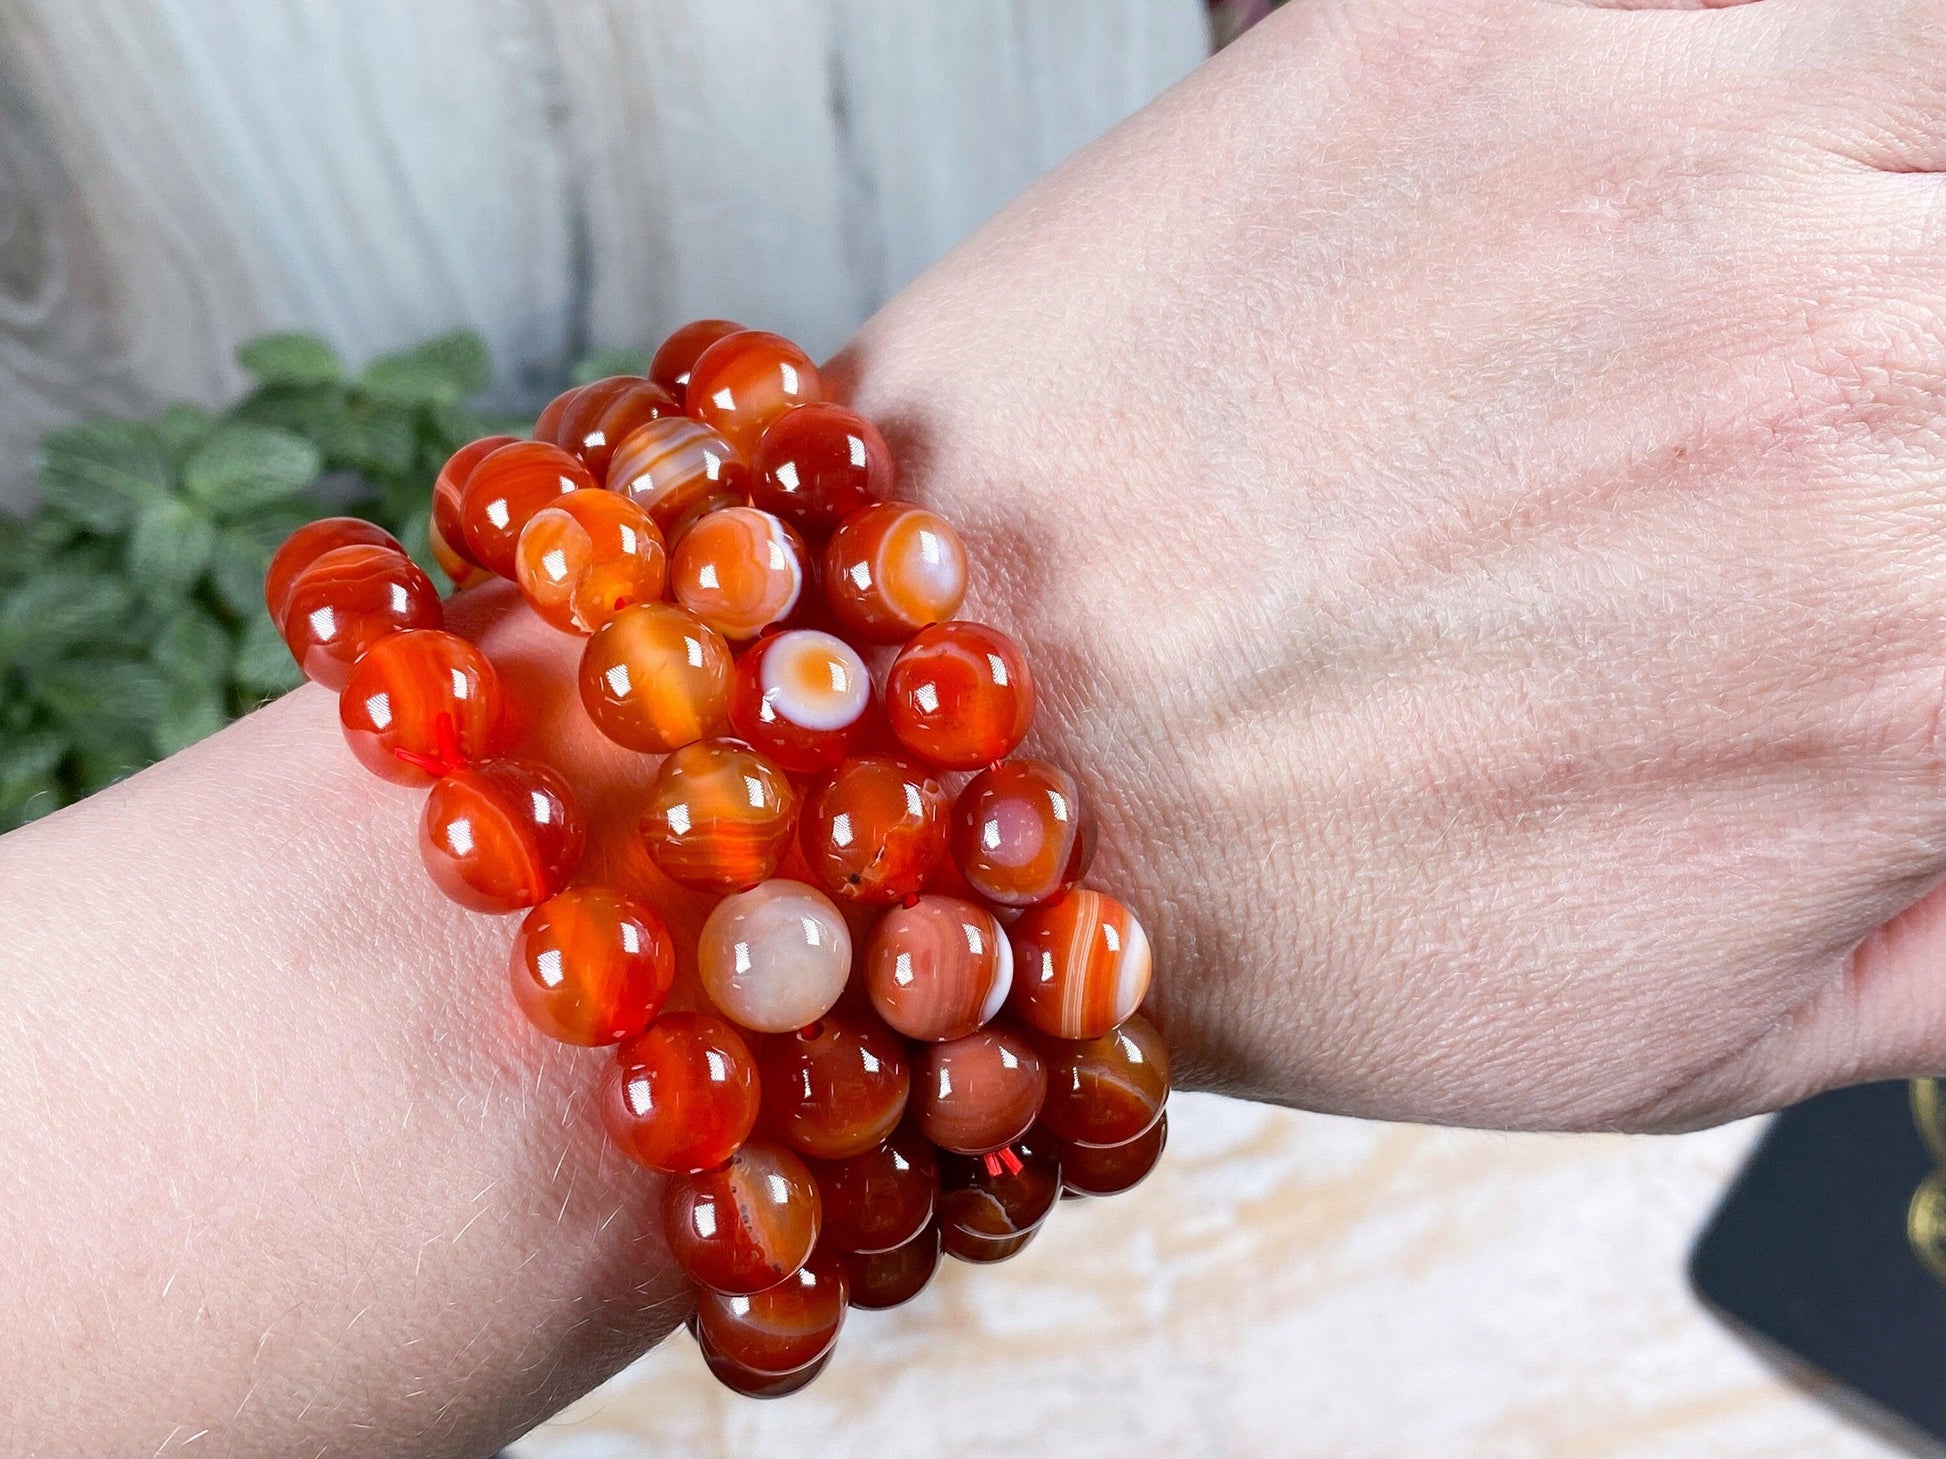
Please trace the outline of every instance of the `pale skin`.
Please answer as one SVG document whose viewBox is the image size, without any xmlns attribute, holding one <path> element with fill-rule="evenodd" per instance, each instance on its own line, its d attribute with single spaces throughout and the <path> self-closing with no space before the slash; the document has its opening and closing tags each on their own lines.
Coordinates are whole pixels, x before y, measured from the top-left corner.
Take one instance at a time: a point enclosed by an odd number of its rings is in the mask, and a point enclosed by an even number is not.
<svg viewBox="0 0 1946 1459">
<path fill-rule="evenodd" d="M 1716 1121 L 1840 1084 L 1946 1065 L 1946 761 L 1946 431 L 1946 7 L 1937 0 L 1765 0 L 1725 10 L 1617 10 L 1520 0 L 1301 0 L 1043 183 L 868 323 L 829 377 L 894 437 L 909 493 L 962 523 L 981 570 L 969 611 L 1019 635 L 1041 677 L 1035 745 L 1077 769 L 1102 814 L 1099 884 L 1125 892 L 1156 940 L 1159 1010 L 1191 1086 L 1363 1115 L 1514 1127 L 1665 1129 Z M 684 1311 L 654 1224 L 654 1180 L 607 1153 L 586 1099 L 600 1057 L 552 1046 L 517 1023 L 502 978 L 510 925 L 445 904 L 416 865 L 413 795 L 373 782 L 341 746 L 329 696 L 308 688 L 110 793 L 0 841 L 0 1105 L 9 1111 L 0 1177 L 0 1430 L 9 1454 L 297 1454 L 480 1455 L 657 1341 Z M 562 694 L 576 645 L 488 591 L 455 611 L 538 709 L 526 737 L 600 806 L 605 856 L 618 856 L 646 764 L 600 745 Z"/>
</svg>

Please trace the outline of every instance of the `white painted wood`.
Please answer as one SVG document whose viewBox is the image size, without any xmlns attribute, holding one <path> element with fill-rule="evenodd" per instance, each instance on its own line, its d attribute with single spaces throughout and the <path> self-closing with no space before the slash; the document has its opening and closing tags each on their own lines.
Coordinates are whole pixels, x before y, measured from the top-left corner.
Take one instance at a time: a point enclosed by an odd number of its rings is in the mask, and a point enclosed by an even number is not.
<svg viewBox="0 0 1946 1459">
<path fill-rule="evenodd" d="M 269 326 L 322 328 L 354 360 L 465 323 L 488 336 L 509 398 L 537 399 L 585 347 L 649 343 L 683 318 L 718 312 L 788 331 L 819 353 L 833 348 L 872 308 L 1052 163 L 1126 115 L 1194 65 L 1208 44 L 1199 0 L 734 0 L 0 0 L 0 504 L 24 501 L 27 448 L 45 426 L 91 408 L 140 412 L 177 397 L 219 402 L 236 388 L 235 342 Z"/>
</svg>

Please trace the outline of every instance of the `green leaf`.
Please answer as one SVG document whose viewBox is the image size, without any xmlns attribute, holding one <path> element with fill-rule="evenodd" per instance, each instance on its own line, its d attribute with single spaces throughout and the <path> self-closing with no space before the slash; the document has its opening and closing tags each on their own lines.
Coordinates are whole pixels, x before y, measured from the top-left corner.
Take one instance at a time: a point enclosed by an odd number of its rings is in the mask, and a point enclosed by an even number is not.
<svg viewBox="0 0 1946 1459">
<path fill-rule="evenodd" d="M 44 438 L 37 453 L 36 470 L 44 501 L 78 524 L 96 532 L 109 533 L 126 530 L 140 506 L 173 491 L 173 474 L 157 432 L 137 422 L 95 421 L 62 428 Z"/>
<path fill-rule="evenodd" d="M 219 688 L 207 684 L 177 683 L 171 687 L 167 703 L 154 729 L 154 743 L 159 756 L 166 757 L 215 733 L 230 722 L 224 695 Z"/>
<path fill-rule="evenodd" d="M 264 615 L 264 577 L 278 543 L 310 516 L 296 512 L 288 526 L 274 524 L 261 515 L 234 522 L 217 532 L 209 565 L 210 582 L 218 600 L 233 613 L 245 619 Z"/>
<path fill-rule="evenodd" d="M 229 424 L 218 429 L 184 467 L 184 485 L 189 496 L 205 505 L 219 520 L 302 494 L 316 478 L 322 465 L 318 448 L 307 439 L 288 430 L 253 424 Z"/>
<path fill-rule="evenodd" d="M 85 644 L 98 640 L 125 641 L 130 635 L 135 608 L 134 595 L 121 579 L 96 573 L 65 571 L 56 568 L 29 579 L 0 600 L 0 661 L 32 666 L 52 663 Z"/>
<path fill-rule="evenodd" d="M 237 350 L 237 360 L 244 370 L 265 384 L 313 384 L 335 382 L 343 379 L 343 365 L 334 348 L 323 338 L 307 332 L 289 331 L 266 334 L 245 342 Z"/>
<path fill-rule="evenodd" d="M 185 607 L 166 622 L 156 636 L 151 653 L 152 660 L 174 683 L 220 688 L 229 678 L 233 647 L 231 634 L 211 613 L 192 604 Z"/>
<path fill-rule="evenodd" d="M 417 457 L 419 434 L 419 412 L 417 408 L 388 402 L 372 402 L 348 415 L 341 445 L 341 459 L 351 467 L 376 474 L 396 476 L 410 471 Z"/>
<path fill-rule="evenodd" d="M 58 782 L 51 774 L 29 778 L 0 789 L 0 832 L 16 829 L 61 807 L 66 801 Z"/>
<path fill-rule="evenodd" d="M 446 458 L 462 446 L 494 432 L 480 414 L 462 403 L 435 407 L 427 413 L 434 438 L 431 447 L 440 459 L 430 467 L 435 475 Z"/>
<path fill-rule="evenodd" d="M 6 798 L 20 783 L 43 780 L 54 772 L 68 752 L 67 740 L 52 731 L 37 731 L 0 743 L 0 799 Z"/>
<path fill-rule="evenodd" d="M 103 775 L 114 778 L 153 759 L 153 753 L 144 747 L 152 741 L 152 728 L 168 709 L 171 687 L 166 676 L 155 665 L 131 658 L 100 655 L 78 655 L 44 667 L 34 676 L 34 687 L 53 719 L 90 761 L 89 775 L 99 782 Z"/>
<path fill-rule="evenodd" d="M 199 579 L 210 560 L 216 532 L 207 515 L 185 499 L 171 497 L 147 504 L 138 515 L 128 542 L 127 567 L 139 591 L 157 601 L 172 601 L 185 595 Z"/>
<path fill-rule="evenodd" d="M 215 426 L 216 418 L 211 412 L 195 405 L 177 404 L 166 408 L 155 422 L 155 429 L 171 462 L 179 467 L 201 446 Z"/>
<path fill-rule="evenodd" d="M 373 395 L 398 403 L 426 406 L 451 404 L 481 393 L 491 382 L 491 362 L 485 343 L 477 334 L 462 331 L 436 338 L 411 350 L 384 355 L 371 362 L 360 377 L 360 384 Z"/>
<path fill-rule="evenodd" d="M 612 349 L 595 352 L 578 360 L 571 371 L 571 382 L 575 385 L 583 385 L 614 375 L 647 375 L 650 359 L 648 353 L 642 350 Z"/>
<path fill-rule="evenodd" d="M 260 614 L 245 624 L 233 658 L 231 672 L 238 686 L 247 693 L 259 695 L 277 695 L 294 688 L 303 682 L 303 676 L 278 632 L 266 616 Z"/>
</svg>

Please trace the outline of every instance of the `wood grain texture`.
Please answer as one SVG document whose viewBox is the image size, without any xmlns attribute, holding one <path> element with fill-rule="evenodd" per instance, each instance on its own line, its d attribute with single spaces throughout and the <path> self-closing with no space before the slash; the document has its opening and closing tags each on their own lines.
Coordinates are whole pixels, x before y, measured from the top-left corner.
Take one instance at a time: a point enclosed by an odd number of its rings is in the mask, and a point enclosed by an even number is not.
<svg viewBox="0 0 1946 1459">
<path fill-rule="evenodd" d="M 1855 1427 L 1768 1368 L 1693 1302 L 1682 1275 L 1688 1243 L 1758 1131 L 1759 1121 L 1677 1138 L 1499 1135 L 1371 1124 L 1188 1096 L 1173 1102 L 1171 1148 L 1149 1182 L 1117 1200 L 1063 1204 L 1042 1236 L 1014 1263 L 978 1271 L 951 1262 L 918 1302 L 891 1313 L 852 1313 L 832 1367 L 805 1393 L 775 1404 L 743 1402 L 717 1389 L 683 1334 L 513 1448 L 514 1459 L 721 1459 L 749 1455 L 1061 1456 L 1065 1459 L 1693 1459 L 1890 1459 L 1905 1452 Z"/>
<path fill-rule="evenodd" d="M 266 327 L 318 327 L 354 360 L 465 324 L 489 338 L 508 401 L 536 402 L 587 347 L 649 344 L 683 318 L 721 313 L 782 330 L 827 353 L 880 302 L 1047 167 L 1145 102 L 1201 59 L 1208 38 L 1199 0 L 956 0 L 949 6 L 887 0 L 329 0 L 0 0 L 0 505 L 26 501 L 27 448 L 45 427 L 91 409 L 142 412 L 177 397 L 219 403 L 238 387 L 233 346 Z"/>
</svg>

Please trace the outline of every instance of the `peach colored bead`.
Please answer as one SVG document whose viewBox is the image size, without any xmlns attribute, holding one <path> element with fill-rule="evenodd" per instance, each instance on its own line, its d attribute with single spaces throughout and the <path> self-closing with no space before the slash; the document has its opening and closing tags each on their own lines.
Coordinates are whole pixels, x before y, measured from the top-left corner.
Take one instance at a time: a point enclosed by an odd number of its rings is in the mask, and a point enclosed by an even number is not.
<svg viewBox="0 0 1946 1459">
<path fill-rule="evenodd" d="M 296 662 L 308 678 L 333 690 L 343 689 L 357 660 L 382 638 L 404 630 L 442 628 L 443 610 L 437 590 L 424 572 L 408 558 L 383 545 L 354 544 L 326 550 L 295 576 L 285 599 L 283 636 Z"/>
<path fill-rule="evenodd" d="M 754 1058 L 744 1039 L 728 1021 L 708 1013 L 666 1012 L 639 1035 L 621 1044 L 602 1084 L 599 1100 L 604 1125 L 622 1153 L 647 1168 L 667 1173 L 696 1173 L 727 1161 L 748 1138 L 760 1111 L 759 1080 Z"/>
<path fill-rule="evenodd" d="M 786 879 L 774 879 L 725 898 L 709 915 L 700 935 L 697 954 L 701 982 L 715 1006 L 739 1025 L 759 1032 L 780 1033 L 797 1030 L 825 1016 L 844 990 L 851 963 L 851 939 L 845 920 L 828 898 L 808 885 Z"/>
<path fill-rule="evenodd" d="M 338 700 L 341 729 L 354 755 L 373 773 L 396 783 L 420 787 L 465 764 L 492 755 L 505 741 L 504 700 L 498 673 L 477 646 L 439 629 L 399 632 L 377 642 L 358 661 Z"/>
<path fill-rule="evenodd" d="M 1025 907 L 1051 898 L 1086 875 L 1095 847 L 1094 823 L 1074 778 L 1056 764 L 1020 757 L 987 768 L 966 785 L 955 802 L 952 819 L 952 855 L 967 881 L 984 898 L 1004 906 Z"/>
<path fill-rule="evenodd" d="M 611 459 L 607 479 L 608 489 L 624 494 L 649 513 L 669 541 L 677 540 L 694 521 L 707 513 L 743 503 L 748 470 L 734 447 L 715 429 L 687 418 L 663 418 L 632 431 L 617 447 Z"/>
<path fill-rule="evenodd" d="M 538 904 L 564 887 L 579 863 L 585 844 L 585 828 L 574 794 L 562 777 L 540 762 L 505 758 L 460 768 L 435 783 L 425 805 L 420 834 L 421 857 L 438 887 L 459 904 L 485 913 L 512 912 Z"/>
<path fill-rule="evenodd" d="M 516 436 L 492 435 L 467 443 L 454 452 L 442 467 L 434 483 L 428 534 L 441 567 L 458 586 L 469 586 L 492 576 L 470 556 L 465 546 L 463 526 L 464 491 L 474 469 L 492 452 L 517 440 Z"/>
<path fill-rule="evenodd" d="M 718 732 L 724 726 L 734 660 L 722 637 L 684 609 L 660 602 L 634 605 L 621 610 L 593 633 L 584 649 L 578 671 L 579 694 L 592 723 L 613 742 L 644 753 L 666 753 Z"/>
<path fill-rule="evenodd" d="M 888 1024 L 910 1038 L 939 1041 L 964 1038 L 991 1020 L 1005 1003 L 1013 978 L 1013 952 L 1006 934 L 992 914 L 968 901 L 929 893 L 904 906 L 889 908 L 873 929 L 867 947 L 864 973 L 871 1002 Z"/>
<path fill-rule="evenodd" d="M 659 346 L 650 364 L 648 376 L 651 381 L 680 398 L 685 392 L 693 365 L 703 352 L 718 340 L 728 335 L 743 332 L 744 326 L 729 320 L 711 318 L 693 321 L 678 327 Z"/>
<path fill-rule="evenodd" d="M 522 922 L 511 955 L 511 979 L 516 1001 L 537 1029 L 562 1042 L 591 1047 L 616 1043 L 641 1032 L 662 1008 L 672 986 L 675 968 L 674 947 L 667 926 L 652 906 L 608 888 L 593 886 L 563 890 L 533 908 Z"/>
<path fill-rule="evenodd" d="M 957 620 L 926 628 L 905 645 L 887 673 L 884 697 L 887 720 L 898 741 L 910 752 L 943 769 L 974 769 L 1002 759 L 1020 743 L 1031 722 L 1035 699 L 1033 679 L 1024 654 L 1009 637 L 985 625 Z"/>
<path fill-rule="evenodd" d="M 783 772 L 745 745 L 729 740 L 705 740 L 681 747 L 664 760 L 650 786 L 639 823 L 640 840 L 658 867 L 676 882 L 698 890 L 722 893 L 750 889 L 772 875 L 789 846 L 796 816 L 796 794 Z"/>
<path fill-rule="evenodd" d="M 730 1294 L 751 1294 L 776 1285 L 801 1268 L 813 1253 L 821 1225 L 821 1206 L 815 1180 L 802 1158 L 781 1144 L 753 1138 L 724 1163 L 707 1171 L 670 1178 L 663 1193 L 664 1234 L 673 1256 L 694 1281 L 714 1291 Z"/>
<path fill-rule="evenodd" d="M 564 631 L 590 633 L 628 606 L 661 598 L 668 564 L 661 534 L 650 518 L 627 498 L 604 490 L 585 490 L 568 494 L 535 514 L 523 530 L 516 551 L 516 577 L 524 598 L 545 621 Z"/>
<path fill-rule="evenodd" d="M 1044 1103 L 1047 1084 L 1045 1064 L 1031 1039 L 1023 1031 L 1003 1025 L 991 1025 L 957 1040 L 924 1046 L 915 1052 L 912 1076 L 911 1106 L 918 1129 L 943 1150 L 966 1155 L 985 1154 L 1015 1141 L 1032 1126 Z"/>
<path fill-rule="evenodd" d="M 901 642 L 929 625 L 950 620 L 964 599 L 968 577 L 967 555 L 958 533 L 938 514 L 912 504 L 893 502 L 869 507 L 846 518 L 827 543 L 824 559 L 824 590 L 831 610 L 846 631 L 874 642 Z"/>
<path fill-rule="evenodd" d="M 873 691 L 869 673 L 857 650 L 834 635 L 813 629 L 790 629 L 768 635 L 744 652 L 733 677 L 727 712 L 732 731 L 792 773 L 809 774 L 836 768 L 872 727 Z"/>
<path fill-rule="evenodd" d="M 1148 935 L 1129 909 L 1113 898 L 1092 890 L 1076 889 L 1028 911 L 1010 928 L 1015 974 L 1009 1006 L 1025 1022 L 1044 1033 L 1063 1039 L 1095 1039 L 1136 1013 L 1148 989 L 1153 965 Z"/>
<path fill-rule="evenodd" d="M 299 527 L 287 537 L 274 554 L 267 568 L 264 585 L 264 600 L 270 620 L 281 629 L 290 588 L 296 577 L 326 552 L 340 547 L 358 545 L 383 547 L 405 557 L 405 551 L 396 538 L 377 525 L 358 517 L 327 517 Z"/>
<path fill-rule="evenodd" d="M 817 369 L 799 347 L 778 335 L 761 331 L 744 331 L 719 338 L 697 358 L 685 390 L 686 414 L 715 428 L 748 460 L 752 460 L 765 429 L 792 406 L 820 399 L 821 383 Z"/>
<path fill-rule="evenodd" d="M 803 542 L 789 526 L 771 514 L 751 507 L 731 507 L 707 514 L 691 526 L 675 544 L 670 573 L 672 593 L 676 600 L 731 640 L 749 640 L 793 613 L 805 589 L 807 557 Z"/>
<path fill-rule="evenodd" d="M 462 501 L 461 522 L 464 549 L 469 557 L 498 576 L 511 579 L 515 574 L 515 553 L 520 534 L 534 513 L 572 491 L 597 488 L 597 482 L 578 459 L 556 446 L 538 441 L 515 442 L 495 449 L 475 466 L 467 481 Z"/>
</svg>

